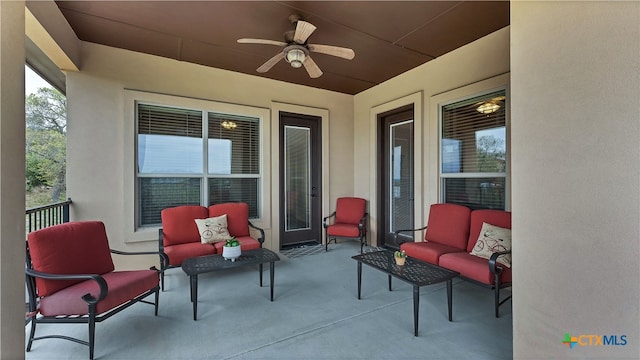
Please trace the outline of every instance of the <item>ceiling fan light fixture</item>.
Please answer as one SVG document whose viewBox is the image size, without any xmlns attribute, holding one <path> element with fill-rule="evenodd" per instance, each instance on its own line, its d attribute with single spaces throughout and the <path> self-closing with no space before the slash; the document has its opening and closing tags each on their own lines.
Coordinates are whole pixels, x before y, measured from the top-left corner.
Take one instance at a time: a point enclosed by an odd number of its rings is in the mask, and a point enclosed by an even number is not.
<svg viewBox="0 0 640 360">
<path fill-rule="evenodd" d="M 226 120 L 221 123 L 222 128 L 229 130 L 233 129 L 237 127 L 237 125 L 235 122 Z"/>
<path fill-rule="evenodd" d="M 286 61 L 290 63 L 293 68 L 298 68 L 302 67 L 303 62 L 305 61 L 306 55 L 304 51 L 300 49 L 292 49 L 287 52 L 286 57 Z"/>
<path fill-rule="evenodd" d="M 489 114 L 497 111 L 500 107 L 501 106 L 493 102 L 485 102 L 476 108 L 477 111 L 484 114 Z"/>
</svg>

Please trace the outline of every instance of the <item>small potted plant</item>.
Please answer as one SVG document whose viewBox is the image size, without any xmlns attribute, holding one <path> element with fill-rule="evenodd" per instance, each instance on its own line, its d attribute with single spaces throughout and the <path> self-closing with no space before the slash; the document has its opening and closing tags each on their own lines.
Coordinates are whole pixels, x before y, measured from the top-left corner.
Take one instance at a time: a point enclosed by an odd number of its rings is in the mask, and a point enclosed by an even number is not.
<svg viewBox="0 0 640 360">
<path fill-rule="evenodd" d="M 231 260 L 233 263 L 241 254 L 241 249 L 240 244 L 236 237 L 231 238 L 226 240 L 225 244 L 223 248 L 223 252 L 222 255 L 225 260 Z"/>
<path fill-rule="evenodd" d="M 406 252 L 403 250 L 399 251 L 395 251 L 394 255 L 395 261 L 398 266 L 402 266 L 405 264 L 406 258 Z"/>
</svg>

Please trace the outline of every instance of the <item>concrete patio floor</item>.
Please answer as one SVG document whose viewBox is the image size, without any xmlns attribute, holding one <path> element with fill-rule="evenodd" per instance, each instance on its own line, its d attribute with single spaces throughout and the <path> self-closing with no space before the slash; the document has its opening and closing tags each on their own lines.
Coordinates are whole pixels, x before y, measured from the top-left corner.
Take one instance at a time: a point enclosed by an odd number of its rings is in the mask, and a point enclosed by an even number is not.
<svg viewBox="0 0 640 360">
<path fill-rule="evenodd" d="M 199 279 L 198 320 L 193 321 L 188 279 L 181 269 L 169 270 L 166 275 L 165 291 L 160 294 L 159 317 L 153 317 L 153 307 L 143 304 L 137 304 L 96 326 L 95 359 L 375 359 L 512 359 L 512 318 L 510 301 L 501 307 L 501 317 L 496 319 L 493 314 L 493 292 L 460 279 L 453 279 L 453 322 L 447 320 L 446 287 L 444 283 L 420 288 L 419 337 L 413 337 L 413 307 L 411 286 L 394 278 L 393 291 L 388 292 L 386 274 L 363 265 L 362 300 L 357 299 L 357 262 L 350 257 L 359 253 L 359 244 L 350 240 L 330 245 L 328 252 L 289 258 L 283 255 L 275 267 L 275 282 L 274 302 L 269 302 L 268 265 L 264 274 L 264 286 L 260 289 L 257 268 L 252 266 L 228 271 L 201 275 Z M 35 341 L 25 359 L 88 359 L 88 347 L 73 342 L 51 339 Z M 87 325 L 64 325 L 40 324 L 36 336 L 55 332 L 87 339 Z M 25 329 L 25 340 L 28 334 L 28 325 Z"/>
</svg>

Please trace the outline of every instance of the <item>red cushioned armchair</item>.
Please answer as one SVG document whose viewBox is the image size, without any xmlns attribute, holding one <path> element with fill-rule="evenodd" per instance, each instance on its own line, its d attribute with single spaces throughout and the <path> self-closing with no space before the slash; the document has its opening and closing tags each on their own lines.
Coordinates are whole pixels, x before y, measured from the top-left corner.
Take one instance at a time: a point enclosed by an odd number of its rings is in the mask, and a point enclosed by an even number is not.
<svg viewBox="0 0 640 360">
<path fill-rule="evenodd" d="M 104 224 L 99 221 L 84 221 L 60 224 L 29 233 L 26 244 L 26 282 L 29 299 L 29 317 L 31 328 L 26 351 L 30 351 L 34 340 L 56 338 L 74 341 L 89 347 L 89 358 L 93 359 L 94 350 L 95 324 L 104 320 L 138 302 L 154 305 L 156 317 L 158 312 L 159 288 L 159 273 L 158 269 L 127 271 L 116 271 L 111 254 L 132 255 L 160 254 L 156 252 L 123 252 L 110 249 Z M 88 323 L 89 336 L 87 341 L 60 335 L 35 336 L 37 323 Z M 155 294 L 155 303 L 143 300 L 151 294 Z"/>
<path fill-rule="evenodd" d="M 331 239 L 337 242 L 336 238 L 357 239 L 360 241 L 360 253 L 363 253 L 363 247 L 366 242 L 367 222 L 368 215 L 366 208 L 367 203 L 365 199 L 354 197 L 342 197 L 337 199 L 336 210 L 330 215 L 323 218 L 323 226 L 325 229 L 325 251 L 328 251 L 328 245 Z M 334 218 L 332 225 L 328 222 L 330 218 Z"/>
<path fill-rule="evenodd" d="M 215 204 L 208 207 L 194 205 L 185 205 L 163 209 L 161 213 L 162 227 L 159 231 L 159 252 L 166 254 L 167 261 L 161 261 L 161 287 L 164 291 L 164 270 L 181 266 L 182 262 L 187 258 L 208 255 L 221 254 L 225 241 L 213 243 L 201 243 L 201 237 L 195 219 L 205 219 L 227 214 L 227 228 L 230 235 L 236 237 L 240 243 L 242 251 L 246 251 L 261 248 L 265 238 L 264 230 L 253 225 L 249 220 L 249 207 L 247 203 L 239 202 Z M 250 228 L 256 229 L 260 234 L 259 238 L 251 237 Z"/>
</svg>

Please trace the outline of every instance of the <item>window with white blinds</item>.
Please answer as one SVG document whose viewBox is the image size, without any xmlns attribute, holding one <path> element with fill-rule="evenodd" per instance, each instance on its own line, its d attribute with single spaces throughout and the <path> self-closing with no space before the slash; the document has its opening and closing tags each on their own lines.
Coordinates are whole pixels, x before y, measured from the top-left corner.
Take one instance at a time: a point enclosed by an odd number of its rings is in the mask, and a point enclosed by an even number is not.
<svg viewBox="0 0 640 360">
<path fill-rule="evenodd" d="M 505 200 L 507 169 L 507 146 L 506 111 L 505 107 L 506 99 L 504 90 L 494 92 L 447 105 L 441 106 L 440 168 L 442 199 L 446 203 L 456 203 L 468 206 L 474 209 L 505 209 Z"/>
<path fill-rule="evenodd" d="M 260 170 L 260 123 L 258 118 L 224 114 L 197 110 L 141 103 L 136 103 L 137 121 L 137 148 L 136 175 L 137 226 L 148 226 L 161 224 L 160 212 L 164 208 L 181 205 L 204 205 L 227 202 L 245 202 L 249 204 L 251 218 L 258 218 L 258 190 L 261 177 Z"/>
</svg>

